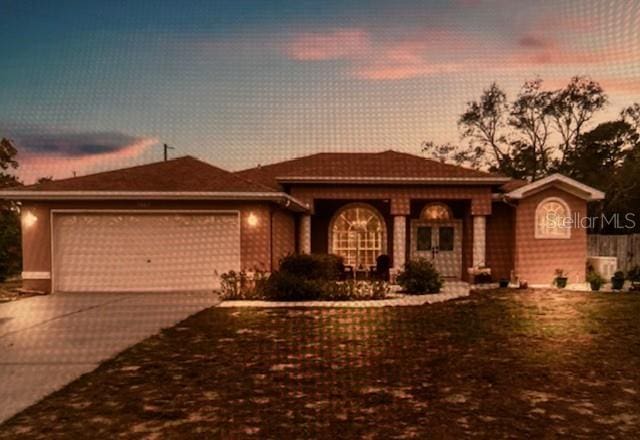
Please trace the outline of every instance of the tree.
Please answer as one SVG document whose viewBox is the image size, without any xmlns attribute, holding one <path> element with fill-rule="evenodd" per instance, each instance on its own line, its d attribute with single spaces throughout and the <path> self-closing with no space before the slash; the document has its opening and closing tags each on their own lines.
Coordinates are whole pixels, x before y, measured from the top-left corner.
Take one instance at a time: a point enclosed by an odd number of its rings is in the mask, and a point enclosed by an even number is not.
<svg viewBox="0 0 640 440">
<path fill-rule="evenodd" d="M 566 156 L 575 145 L 576 140 L 580 137 L 583 128 L 587 122 L 591 120 L 595 113 L 604 108 L 608 100 L 600 84 L 586 77 L 574 76 L 565 88 L 555 91 L 550 102 L 549 112 L 553 119 L 556 129 L 562 140 L 559 149 L 559 157 L 556 162 L 561 166 L 564 162 Z"/>
<path fill-rule="evenodd" d="M 512 161 L 513 171 L 522 176 L 535 180 L 545 175 L 549 168 L 550 159 L 552 147 L 548 144 L 550 133 L 550 105 L 553 93 L 541 90 L 542 82 L 541 78 L 524 83 L 517 97 L 511 106 L 509 124 L 514 130 L 513 136 L 517 139 L 512 141 Z"/>
<path fill-rule="evenodd" d="M 622 110 L 620 115 L 622 119 L 631 125 L 638 132 L 640 132 L 640 103 L 635 103 L 630 106 Z"/>
<path fill-rule="evenodd" d="M 9 275 L 19 272 L 21 267 L 20 221 L 19 213 L 17 207 L 12 203 L 0 204 L 0 281 L 2 281 Z M 20 181 L 13 175 L 6 171 L 18 169 L 18 163 L 16 159 L 17 151 L 10 139 L 2 138 L 0 141 L 0 188 L 19 185 Z"/>
<path fill-rule="evenodd" d="M 508 111 L 508 104 L 505 92 L 500 89 L 496 83 L 492 83 L 482 94 L 479 101 L 472 101 L 468 102 L 466 111 L 459 118 L 458 125 L 462 132 L 462 138 L 469 140 L 468 150 L 481 152 L 486 165 L 497 170 L 510 167 L 510 156 L 509 145 L 502 133 L 507 123 Z"/>
</svg>

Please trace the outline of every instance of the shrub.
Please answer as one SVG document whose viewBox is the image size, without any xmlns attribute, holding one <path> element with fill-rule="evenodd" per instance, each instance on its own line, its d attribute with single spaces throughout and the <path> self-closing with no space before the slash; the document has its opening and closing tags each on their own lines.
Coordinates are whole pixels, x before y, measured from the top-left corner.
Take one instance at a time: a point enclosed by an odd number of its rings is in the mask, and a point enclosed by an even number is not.
<svg viewBox="0 0 640 440">
<path fill-rule="evenodd" d="M 632 282 L 639 283 L 640 283 L 640 266 L 637 265 L 628 271 L 627 275 L 627 279 Z"/>
<path fill-rule="evenodd" d="M 21 246 L 20 219 L 19 215 L 14 211 L 6 209 L 0 209 L 0 282 L 5 281 L 7 277 L 20 273 L 22 256 L 21 255 Z"/>
<path fill-rule="evenodd" d="M 264 296 L 264 291 L 267 278 L 264 272 L 255 270 L 253 273 L 230 271 L 221 275 L 221 289 L 222 297 L 227 300 L 256 299 Z"/>
<path fill-rule="evenodd" d="M 613 278 L 620 279 L 625 279 L 625 275 L 623 271 L 616 271 L 614 274 Z"/>
<path fill-rule="evenodd" d="M 343 269 L 342 259 L 336 255 L 326 254 L 294 254 L 284 257 L 280 262 L 280 271 L 288 273 L 297 276 L 312 280 L 335 280 L 339 279 Z"/>
<path fill-rule="evenodd" d="M 322 295 L 322 299 L 335 301 L 346 300 L 357 300 L 382 299 L 386 297 L 390 290 L 389 283 L 379 280 L 365 281 L 347 280 L 343 282 L 331 282 L 326 285 Z"/>
<path fill-rule="evenodd" d="M 406 293 L 412 294 L 433 293 L 439 292 L 443 284 L 443 281 L 440 275 L 431 263 L 425 259 L 419 259 L 410 261 L 405 264 L 404 271 L 399 274 L 396 279 L 397 283 L 402 286 Z"/>
<path fill-rule="evenodd" d="M 598 273 L 595 271 L 590 271 L 587 275 L 587 281 L 590 285 L 592 289 L 592 290 L 596 291 L 600 289 L 601 286 L 605 283 L 605 279 Z"/>
<path fill-rule="evenodd" d="M 328 284 L 328 282 L 315 279 L 310 279 L 282 270 L 271 274 L 264 287 L 264 294 L 269 299 L 279 301 L 296 301 L 315 300 L 320 298 Z"/>
</svg>

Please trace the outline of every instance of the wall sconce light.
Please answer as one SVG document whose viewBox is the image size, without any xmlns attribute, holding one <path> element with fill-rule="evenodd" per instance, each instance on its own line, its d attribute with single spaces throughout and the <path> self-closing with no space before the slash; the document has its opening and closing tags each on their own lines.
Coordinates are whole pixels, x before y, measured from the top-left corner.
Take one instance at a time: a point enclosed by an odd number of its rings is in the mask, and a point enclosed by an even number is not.
<svg viewBox="0 0 640 440">
<path fill-rule="evenodd" d="M 250 213 L 247 218 L 247 222 L 249 226 L 253 227 L 257 226 L 258 222 L 258 218 L 254 213 Z"/>
<path fill-rule="evenodd" d="M 22 214 L 22 219 L 23 225 L 27 228 L 31 227 L 32 226 L 37 222 L 37 218 L 32 212 L 28 211 L 27 211 Z"/>
</svg>

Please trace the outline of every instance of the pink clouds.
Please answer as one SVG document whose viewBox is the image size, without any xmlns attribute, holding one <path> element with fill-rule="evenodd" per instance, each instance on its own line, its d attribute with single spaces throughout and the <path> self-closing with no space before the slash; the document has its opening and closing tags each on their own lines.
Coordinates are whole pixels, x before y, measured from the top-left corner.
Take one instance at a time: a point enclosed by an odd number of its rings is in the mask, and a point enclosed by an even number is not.
<svg viewBox="0 0 640 440">
<path fill-rule="evenodd" d="M 360 29 L 343 29 L 320 33 L 302 33 L 295 36 L 285 44 L 285 51 L 289 58 L 296 60 L 307 61 L 315 61 L 345 59 L 357 58 L 366 54 L 371 50 L 370 34 Z"/>
<path fill-rule="evenodd" d="M 283 51 L 288 58 L 297 61 L 328 61 L 343 60 L 349 62 L 348 72 L 351 77 L 368 80 L 392 80 L 412 78 L 428 75 L 456 71 L 460 68 L 460 64 L 448 62 L 435 62 L 429 59 L 429 53 L 439 53 L 446 47 L 459 50 L 469 46 L 469 41 L 455 34 L 444 31 L 431 31 L 400 38 L 375 39 L 370 32 L 356 27 L 340 30 L 334 30 L 324 33 L 318 32 L 297 34 L 285 43 Z"/>
</svg>

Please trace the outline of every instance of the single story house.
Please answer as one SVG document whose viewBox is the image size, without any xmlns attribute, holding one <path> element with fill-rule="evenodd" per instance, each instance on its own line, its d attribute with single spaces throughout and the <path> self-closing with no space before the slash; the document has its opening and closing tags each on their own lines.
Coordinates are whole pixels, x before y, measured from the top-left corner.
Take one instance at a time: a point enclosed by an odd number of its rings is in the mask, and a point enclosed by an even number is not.
<svg viewBox="0 0 640 440">
<path fill-rule="evenodd" d="M 220 274 L 232 270 L 273 272 L 282 257 L 293 252 L 338 254 L 355 270 L 368 270 L 380 255 L 388 255 L 394 271 L 401 269 L 407 260 L 422 257 L 431 260 L 444 277 L 468 281 L 470 268 L 489 267 L 494 279 L 516 276 L 532 285 L 550 285 L 558 268 L 567 272 L 570 284 L 584 281 L 587 246 L 586 230 L 574 221 L 586 215 L 588 202 L 604 198 L 604 193 L 558 174 L 531 183 L 437 162 L 403 152 L 387 151 L 377 153 L 320 153 L 233 173 L 188 156 L 157 163 L 26 186 L 0 192 L 0 197 L 21 203 L 24 287 L 51 292 L 210 290 L 220 287 Z"/>
</svg>

